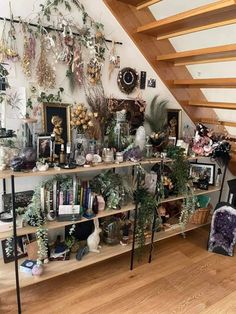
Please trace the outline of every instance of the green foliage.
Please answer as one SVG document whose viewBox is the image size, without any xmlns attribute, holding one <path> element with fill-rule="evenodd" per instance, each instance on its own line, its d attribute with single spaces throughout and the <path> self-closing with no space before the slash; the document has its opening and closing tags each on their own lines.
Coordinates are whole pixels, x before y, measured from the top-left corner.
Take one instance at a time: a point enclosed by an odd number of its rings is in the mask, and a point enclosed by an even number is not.
<svg viewBox="0 0 236 314">
<path fill-rule="evenodd" d="M 57 90 L 59 91 L 55 94 L 49 93 L 51 94 L 46 94 L 45 92 L 41 92 L 40 96 L 37 99 L 38 102 L 60 102 L 60 103 L 62 102 L 62 98 L 61 95 L 64 91 L 64 88 L 61 87 Z"/>
<path fill-rule="evenodd" d="M 91 183 L 91 187 L 93 191 L 97 193 L 102 195 L 105 199 L 107 208 L 112 209 L 117 209 L 120 205 L 121 200 L 122 198 L 121 194 L 124 193 L 131 199 L 132 197 L 132 189 L 128 183 L 127 185 L 127 183 L 123 177 L 118 174 L 111 171 L 107 171 L 102 173 L 95 177 Z"/>
<path fill-rule="evenodd" d="M 159 100 L 158 97 L 160 96 L 156 95 L 153 99 L 150 105 L 150 113 L 149 115 L 145 115 L 145 120 L 149 125 L 152 132 L 156 133 L 160 132 L 164 130 L 167 122 L 167 113 L 166 106 L 168 103 L 168 101 L 166 100 Z"/>
<path fill-rule="evenodd" d="M 184 230 L 185 227 L 189 220 L 189 219 L 194 212 L 196 208 L 196 204 L 197 200 L 193 193 L 192 189 L 188 186 L 187 185 L 187 189 L 186 193 L 185 198 L 183 201 L 180 217 L 179 218 L 179 222 L 182 229 Z"/>
<path fill-rule="evenodd" d="M 171 172 L 171 181 L 173 182 L 174 186 L 174 193 L 177 194 L 185 194 L 187 190 L 187 186 L 189 178 L 189 168 L 190 166 L 188 160 L 186 160 L 186 157 L 184 153 L 184 149 L 180 147 L 176 146 L 169 146 L 167 149 L 167 157 L 168 157 L 174 160 L 173 161 L 171 165 L 172 174 Z"/>
<path fill-rule="evenodd" d="M 151 195 L 148 191 L 148 190 L 143 187 L 139 187 L 135 193 L 135 200 L 138 204 L 138 208 L 137 223 L 136 233 L 135 237 L 138 245 L 138 254 L 139 258 L 140 258 L 142 254 L 142 250 L 145 244 L 145 232 L 148 226 L 150 226 L 152 223 L 154 215 L 154 212 L 157 207 L 157 202 L 155 196 Z"/>
</svg>

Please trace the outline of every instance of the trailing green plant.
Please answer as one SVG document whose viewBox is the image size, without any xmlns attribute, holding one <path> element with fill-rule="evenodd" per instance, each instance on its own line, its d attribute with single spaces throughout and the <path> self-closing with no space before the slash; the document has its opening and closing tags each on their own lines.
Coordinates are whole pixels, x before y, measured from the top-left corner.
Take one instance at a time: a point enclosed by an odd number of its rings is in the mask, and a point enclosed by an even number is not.
<svg viewBox="0 0 236 314">
<path fill-rule="evenodd" d="M 56 94 L 51 94 L 53 93 L 47 94 L 45 92 L 41 92 L 40 96 L 37 99 L 38 102 L 57 102 L 61 103 L 62 101 L 62 96 L 61 98 L 63 91 L 64 93 L 64 88 L 60 87 L 57 92 Z M 27 104 L 28 102 L 29 101 L 29 105 L 30 103 L 30 101 L 28 99 Z"/>
<path fill-rule="evenodd" d="M 152 195 L 147 189 L 143 187 L 140 187 L 136 190 L 135 195 L 135 202 L 137 202 L 138 203 L 137 222 L 135 238 L 138 246 L 138 257 L 141 258 L 144 245 L 145 245 L 145 234 L 148 226 L 152 225 L 153 220 L 154 216 L 154 211 L 156 210 L 157 206 L 157 201 L 155 195 Z"/>
<path fill-rule="evenodd" d="M 91 183 L 91 187 L 94 192 L 102 195 L 105 199 L 107 208 L 111 209 L 115 209 L 119 207 L 122 199 L 122 193 L 126 193 L 124 194 L 131 199 L 132 199 L 132 192 L 133 194 L 132 188 L 121 175 L 118 174 L 111 171 L 107 171 L 100 174 L 93 179 Z"/>
<path fill-rule="evenodd" d="M 149 124 L 150 128 L 153 133 L 157 133 L 161 132 L 166 128 L 167 122 L 167 111 L 166 107 L 168 103 L 168 100 L 159 100 L 158 97 L 160 96 L 156 95 L 151 102 L 150 107 L 150 112 L 149 116 L 147 113 L 145 116 L 145 121 Z"/>
<path fill-rule="evenodd" d="M 172 170 L 170 177 L 172 182 L 174 186 L 174 193 L 177 194 L 186 194 L 187 190 L 188 190 L 187 186 L 189 178 L 189 173 L 190 165 L 184 153 L 185 152 L 183 148 L 176 146 L 170 146 L 168 147 L 167 148 L 167 157 L 171 158 L 173 161 L 170 167 L 171 167 L 171 172 Z"/>
<path fill-rule="evenodd" d="M 190 217 L 191 217 L 194 212 L 196 208 L 196 202 L 197 202 L 196 198 L 193 193 L 193 191 L 189 185 L 188 185 L 184 200 L 183 201 L 183 202 L 179 219 L 179 223 L 183 231 L 184 231 L 185 227 L 188 222 Z"/>
</svg>

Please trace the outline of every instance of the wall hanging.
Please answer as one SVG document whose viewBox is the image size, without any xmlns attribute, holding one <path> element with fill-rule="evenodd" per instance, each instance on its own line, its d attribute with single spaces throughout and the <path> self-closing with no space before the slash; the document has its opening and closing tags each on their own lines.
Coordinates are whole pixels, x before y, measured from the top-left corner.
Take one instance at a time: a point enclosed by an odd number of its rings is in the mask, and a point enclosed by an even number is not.
<svg viewBox="0 0 236 314">
<path fill-rule="evenodd" d="M 137 86 L 139 82 L 139 76 L 137 71 L 136 70 L 129 67 L 126 67 L 119 71 L 118 77 L 117 79 L 118 85 L 121 91 L 124 93 L 128 94 L 132 93 Z"/>
</svg>

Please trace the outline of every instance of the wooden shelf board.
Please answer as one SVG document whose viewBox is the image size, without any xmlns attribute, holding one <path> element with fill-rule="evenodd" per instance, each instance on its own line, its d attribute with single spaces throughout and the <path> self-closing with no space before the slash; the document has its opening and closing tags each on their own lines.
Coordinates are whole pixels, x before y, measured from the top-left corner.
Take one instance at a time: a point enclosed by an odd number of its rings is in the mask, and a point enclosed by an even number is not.
<svg viewBox="0 0 236 314">
<path fill-rule="evenodd" d="M 163 55 L 157 57 L 157 61 L 161 61 L 170 62 L 177 66 L 196 64 L 208 63 L 228 61 L 232 61 L 236 60 L 236 44 L 230 44 L 232 45 L 227 45 L 208 48 L 179 52 Z"/>
<path fill-rule="evenodd" d="M 236 4 L 235 0 L 224 0 L 206 5 L 187 11 L 178 14 L 137 28 L 137 33 L 144 33 L 152 36 L 156 36 L 158 40 L 165 39 L 172 37 L 180 36 L 186 34 L 218 27 L 236 23 Z"/>
<path fill-rule="evenodd" d="M 91 220 L 93 220 L 95 217 L 90 219 L 82 218 L 81 220 L 74 222 L 73 221 L 59 222 L 58 221 L 48 222 L 46 226 L 45 227 L 49 230 L 57 229 L 62 228 L 66 226 L 72 225 L 74 223 L 78 224 L 81 223 Z M 122 209 L 118 210 L 106 210 L 100 213 L 96 216 L 96 218 L 102 218 L 113 215 L 130 211 L 134 209 L 136 205 L 132 204 L 123 207 Z M 19 228 L 17 230 L 17 235 L 19 236 L 33 233 L 36 231 L 36 227 L 26 226 L 27 227 Z M 210 186 L 208 190 L 198 190 L 200 189 L 195 190 L 194 194 L 197 195 L 202 195 L 219 191 L 221 189 L 218 187 Z M 178 195 L 180 196 L 172 196 L 163 200 L 161 203 L 171 202 L 182 199 L 186 196 L 183 195 Z M 4 232 L 0 232 L 0 240 L 12 237 L 12 229 Z M 191 158 L 194 160 L 197 158 Z"/>
<path fill-rule="evenodd" d="M 216 192 L 219 191 L 220 191 L 220 187 L 211 186 L 210 185 L 208 190 L 203 190 L 197 189 L 194 191 L 194 195 L 198 196 L 199 195 L 203 195 Z M 184 195 L 181 195 L 177 196 L 172 196 L 165 199 L 160 202 L 163 203 L 172 202 L 177 200 L 184 199 L 185 197 Z"/>
<path fill-rule="evenodd" d="M 80 220 L 74 222 L 72 221 L 59 222 L 59 221 L 48 222 L 45 227 L 49 230 L 57 229 L 62 228 L 66 226 L 72 225 L 73 223 L 77 224 L 82 223 L 88 221 L 94 220 L 94 218 L 102 218 L 118 214 L 127 212 L 132 210 L 136 207 L 135 206 L 134 204 L 130 204 L 128 205 L 123 207 L 122 209 L 118 210 L 105 210 L 97 214 L 96 217 L 90 219 L 84 218 Z M 19 228 L 17 230 L 17 235 L 19 236 L 28 234 L 35 233 L 35 232 L 37 228 L 36 227 L 26 226 L 27 227 Z M 9 237 L 12 237 L 13 230 L 11 228 L 11 230 L 4 232 L 0 232 L 0 240 L 5 239 Z"/>
<path fill-rule="evenodd" d="M 22 177 L 29 177 L 46 176 L 74 174 L 80 174 L 91 172 L 101 171 L 108 170 L 115 168 L 117 169 L 119 168 L 123 168 L 135 166 L 140 164 L 145 165 L 153 164 L 161 162 L 161 158 L 153 158 L 151 159 L 146 159 L 142 161 L 138 162 L 134 162 L 128 161 L 121 163 L 117 164 L 119 163 L 106 164 L 102 163 L 98 165 L 90 167 L 78 167 L 74 169 L 67 169 L 69 170 L 64 169 L 59 170 L 51 169 L 47 170 L 49 171 L 41 172 L 26 171 L 20 172 L 13 172 L 12 170 L 8 170 L 0 171 L 0 179 L 6 178 L 10 178 L 12 174 L 13 175 L 17 178 Z M 171 160 L 169 159 L 165 159 L 165 162 L 169 162 Z"/>
<path fill-rule="evenodd" d="M 25 287 L 36 284 L 55 277 L 95 264 L 131 251 L 132 247 L 130 243 L 130 245 L 124 246 L 119 245 L 115 246 L 103 246 L 100 253 L 90 253 L 83 257 L 82 261 L 77 261 L 74 255 L 72 255 L 70 260 L 66 261 L 59 261 L 51 262 L 44 267 L 44 274 L 39 277 L 32 276 L 21 272 L 19 272 L 20 282 L 20 287 Z M 0 294 L 5 293 L 11 291 L 15 289 L 15 284 L 14 263 L 4 264 L 2 260 L 0 260 Z M 180 226 L 175 227 L 177 228 L 173 228 L 168 231 L 162 231 L 155 234 L 154 242 L 156 242 L 184 233 Z M 188 224 L 185 229 L 184 232 L 186 232 L 193 230 L 205 225 L 200 225 Z M 23 262 L 24 259 L 20 259 L 19 264 Z M 146 244 L 146 245 L 150 244 L 150 239 Z"/>
<path fill-rule="evenodd" d="M 216 102 L 204 102 L 192 101 L 188 101 L 186 104 L 186 105 L 195 107 L 204 108 L 210 108 L 221 109 L 236 110 L 236 103 L 232 103 Z"/>
<path fill-rule="evenodd" d="M 236 78 L 214 78 L 210 79 L 191 79 L 175 80 L 171 81 L 171 84 L 178 88 L 179 87 L 184 88 L 182 87 L 195 88 L 236 88 Z"/>
</svg>

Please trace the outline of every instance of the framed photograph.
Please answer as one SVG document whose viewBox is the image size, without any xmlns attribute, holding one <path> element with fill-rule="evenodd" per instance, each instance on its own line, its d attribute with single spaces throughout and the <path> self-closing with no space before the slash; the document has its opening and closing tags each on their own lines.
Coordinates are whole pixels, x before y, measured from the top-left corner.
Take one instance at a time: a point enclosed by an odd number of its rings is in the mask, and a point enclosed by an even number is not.
<svg viewBox="0 0 236 314">
<path fill-rule="evenodd" d="M 169 129 L 169 136 L 172 137 L 176 137 L 177 140 L 181 138 L 182 136 L 182 110 L 180 109 L 167 109 L 167 122 Z"/>
<path fill-rule="evenodd" d="M 50 136 L 38 136 L 37 141 L 37 159 L 43 158 L 48 159 L 50 156 Z"/>
<path fill-rule="evenodd" d="M 169 137 L 168 140 L 168 145 L 170 145 L 175 146 L 176 144 L 176 137 Z"/>
<path fill-rule="evenodd" d="M 184 152 L 186 156 L 188 155 L 189 147 L 189 143 L 184 142 L 184 140 L 177 140 L 176 146 L 178 146 L 184 149 Z"/>
<path fill-rule="evenodd" d="M 20 192 L 16 192 L 15 195 L 15 207 L 18 208 L 26 208 L 29 204 L 30 203 L 33 196 L 34 192 L 33 190 L 27 190 L 29 191 Z M 2 201 L 3 207 L 2 207 L 4 212 L 11 212 L 12 210 L 12 197 L 11 193 L 7 193 L 2 195 Z"/>
<path fill-rule="evenodd" d="M 52 103 L 43 103 L 42 122 L 44 133 L 49 135 L 52 133 L 56 134 L 55 135 L 55 144 L 66 144 L 66 143 L 71 141 L 70 115 L 70 105 L 68 104 Z"/>
<path fill-rule="evenodd" d="M 17 246 L 18 258 L 26 257 L 27 255 L 27 250 L 26 248 L 29 241 L 27 236 L 21 236 L 17 237 Z M 9 263 L 14 261 L 14 255 L 13 251 L 10 255 L 7 255 L 6 251 L 7 245 L 7 240 L 3 240 L 2 243 L 2 247 L 3 257 L 4 263 Z M 12 239 L 12 241 L 12 247 L 14 244 Z"/>
<path fill-rule="evenodd" d="M 199 163 L 191 163 L 190 166 L 190 175 L 193 179 L 193 183 L 197 183 L 199 179 L 203 174 L 207 174 L 209 177 L 209 185 L 214 185 L 215 181 L 215 164 Z"/>
</svg>

